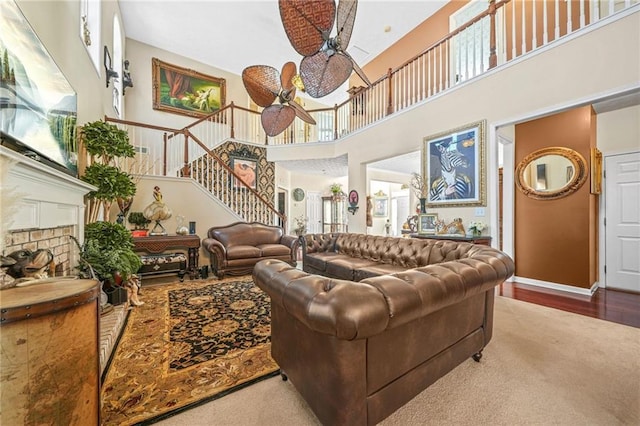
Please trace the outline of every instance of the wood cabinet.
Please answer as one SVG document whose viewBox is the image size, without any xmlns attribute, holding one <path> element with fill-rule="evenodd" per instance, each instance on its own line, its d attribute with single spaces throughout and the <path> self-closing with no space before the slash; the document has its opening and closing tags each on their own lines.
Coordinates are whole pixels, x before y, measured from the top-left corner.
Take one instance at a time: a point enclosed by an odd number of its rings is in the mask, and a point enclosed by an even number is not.
<svg viewBox="0 0 640 426">
<path fill-rule="evenodd" d="M 346 196 L 342 195 L 337 195 L 339 196 L 322 197 L 322 233 L 337 232 L 347 232 L 347 219 L 346 212 L 347 205 Z"/>
<path fill-rule="evenodd" d="M 100 424 L 100 371 L 98 350 L 99 346 L 99 283 L 94 280 L 72 279 L 61 278 L 2 290 L 0 331 L 1 335 L 0 356 L 0 407 L 0 425 L 77 425 L 88 426 Z"/>
</svg>

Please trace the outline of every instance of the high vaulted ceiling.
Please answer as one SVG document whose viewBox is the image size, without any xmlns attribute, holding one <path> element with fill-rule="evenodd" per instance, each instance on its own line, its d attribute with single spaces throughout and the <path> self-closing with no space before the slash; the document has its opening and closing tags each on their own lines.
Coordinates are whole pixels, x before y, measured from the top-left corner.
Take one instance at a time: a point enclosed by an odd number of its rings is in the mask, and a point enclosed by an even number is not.
<svg viewBox="0 0 640 426">
<path fill-rule="evenodd" d="M 293 61 L 298 65 L 302 58 L 291 46 L 281 22 L 277 0 L 119 0 L 126 37 L 133 39 L 239 75 L 247 67 L 253 65 L 269 65 L 279 69 L 286 61 Z M 448 2 L 440 0 L 359 0 L 353 32 L 347 51 L 361 67 L 366 64 L 438 10 Z M 348 98 L 346 84 L 334 92 L 318 101 L 331 105 L 344 101 Z M 320 174 L 328 169 L 326 164 L 319 163 L 314 169 Z M 308 174 L 311 165 L 306 162 L 301 165 Z M 331 166 L 332 174 L 344 173 Z"/>
</svg>

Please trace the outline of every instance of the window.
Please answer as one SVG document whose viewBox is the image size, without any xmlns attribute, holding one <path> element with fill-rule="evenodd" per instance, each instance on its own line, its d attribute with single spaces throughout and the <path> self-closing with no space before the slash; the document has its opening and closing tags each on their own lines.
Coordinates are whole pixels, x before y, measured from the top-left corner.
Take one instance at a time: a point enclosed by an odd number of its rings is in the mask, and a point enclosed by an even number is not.
<svg viewBox="0 0 640 426">
<path fill-rule="evenodd" d="M 123 65 L 124 58 L 123 57 L 122 34 L 118 17 L 114 15 L 113 24 L 113 58 L 112 67 L 118 76 L 112 79 L 113 85 L 113 108 L 118 118 L 122 118 L 122 87 Z"/>
<path fill-rule="evenodd" d="M 101 0 L 80 0 L 80 11 L 79 34 L 81 40 L 92 62 L 97 73 L 100 74 L 101 54 L 102 53 L 100 36 L 101 32 Z"/>
</svg>

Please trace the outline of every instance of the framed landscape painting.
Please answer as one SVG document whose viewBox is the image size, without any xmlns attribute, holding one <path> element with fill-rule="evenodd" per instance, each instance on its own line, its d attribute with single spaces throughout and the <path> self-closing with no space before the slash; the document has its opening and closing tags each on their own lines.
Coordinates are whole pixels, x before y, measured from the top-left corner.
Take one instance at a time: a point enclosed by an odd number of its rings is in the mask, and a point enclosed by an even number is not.
<svg viewBox="0 0 640 426">
<path fill-rule="evenodd" d="M 195 117 L 204 117 L 219 110 L 225 105 L 226 87 L 225 79 L 209 76 L 190 69 L 180 67 L 163 62 L 156 58 L 152 58 L 153 77 L 153 109 Z"/>
<path fill-rule="evenodd" d="M 480 121 L 424 138 L 423 155 L 423 176 L 427 177 L 428 189 L 427 206 L 432 208 L 441 207 L 486 206 L 485 135 L 485 121 Z"/>
</svg>

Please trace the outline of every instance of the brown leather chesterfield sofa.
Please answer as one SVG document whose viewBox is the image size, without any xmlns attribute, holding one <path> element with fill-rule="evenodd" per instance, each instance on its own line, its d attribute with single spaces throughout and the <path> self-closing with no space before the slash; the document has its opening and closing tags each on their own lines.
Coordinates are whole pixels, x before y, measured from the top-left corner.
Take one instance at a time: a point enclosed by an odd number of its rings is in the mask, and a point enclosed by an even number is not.
<svg viewBox="0 0 640 426">
<path fill-rule="evenodd" d="M 209 253 L 212 271 L 221 279 L 225 274 L 236 275 L 250 274 L 258 261 L 266 259 L 278 259 L 286 262 L 291 265 L 295 266 L 299 241 L 297 236 L 285 235 L 283 229 L 279 227 L 266 225 L 258 222 L 237 222 L 226 226 L 213 227 L 208 230 L 208 237 L 203 240 L 202 245 Z"/>
<path fill-rule="evenodd" d="M 306 273 L 274 259 L 258 262 L 253 271 L 254 282 L 271 297 L 271 352 L 285 379 L 289 379 L 307 402 L 321 422 L 328 425 L 372 425 L 380 422 L 445 374 L 470 357 L 480 361 L 483 349 L 491 339 L 495 287 L 514 273 L 514 263 L 509 256 L 491 247 L 462 243 L 428 240 L 417 244 L 415 258 L 432 257 L 440 263 L 408 269 L 390 275 L 382 274 L 357 282 Z M 386 240 L 387 251 L 395 253 L 404 244 L 401 238 L 381 237 Z"/>
</svg>

